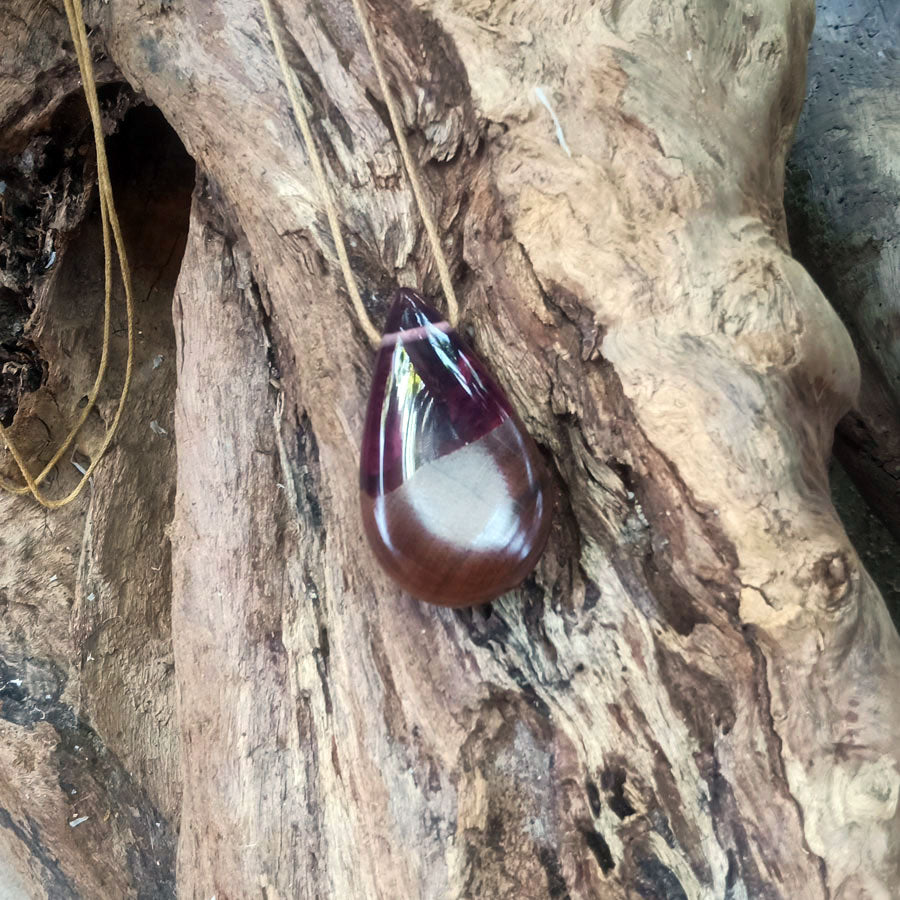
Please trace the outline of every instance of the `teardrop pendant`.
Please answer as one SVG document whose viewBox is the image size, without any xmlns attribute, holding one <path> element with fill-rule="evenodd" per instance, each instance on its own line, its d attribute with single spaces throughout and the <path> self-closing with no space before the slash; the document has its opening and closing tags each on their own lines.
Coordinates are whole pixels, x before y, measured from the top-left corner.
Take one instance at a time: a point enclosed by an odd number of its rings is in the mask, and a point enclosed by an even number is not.
<svg viewBox="0 0 900 900">
<path fill-rule="evenodd" d="M 361 449 L 361 508 L 365 531 L 377 560 L 397 583 L 419 599 L 446 606 L 467 606 L 486 602 L 517 585 L 532 570 L 547 541 L 552 513 L 552 490 L 548 471 L 535 445 L 504 394 L 482 364 L 440 314 L 411 289 L 396 291 L 376 360 Z"/>
</svg>

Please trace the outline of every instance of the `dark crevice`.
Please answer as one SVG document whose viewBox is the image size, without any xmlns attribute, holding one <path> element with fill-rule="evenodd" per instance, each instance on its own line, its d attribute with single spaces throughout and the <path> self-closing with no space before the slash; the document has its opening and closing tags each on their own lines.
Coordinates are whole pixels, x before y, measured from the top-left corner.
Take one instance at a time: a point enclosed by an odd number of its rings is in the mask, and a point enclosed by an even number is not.
<svg viewBox="0 0 900 900">
<path fill-rule="evenodd" d="M 688 900 L 688 896 L 677 876 L 672 870 L 656 857 L 639 860 L 637 877 L 634 884 L 634 888 L 638 895 L 646 900 Z"/>
<path fill-rule="evenodd" d="M 56 768 L 61 792 L 71 807 L 73 816 L 86 813 L 89 808 L 81 805 L 80 797 L 96 794 L 109 814 L 105 823 L 94 822 L 93 839 L 102 843 L 103 834 L 118 833 L 116 844 L 128 846 L 129 866 L 138 897 L 175 898 L 175 831 L 151 802 L 120 761 L 91 726 L 77 715 L 72 707 L 61 699 L 68 678 L 53 661 L 23 656 L 13 648 L 2 647 L 0 656 L 0 719 L 30 730 L 40 723 L 49 723 L 56 735 L 56 745 L 51 759 Z M 46 847 L 35 821 L 14 822 L 7 811 L 0 811 L 0 825 L 9 829 L 22 840 L 42 867 L 42 880 L 50 896 L 77 896 L 56 858 Z M 80 795 L 72 795 L 70 785 L 81 785 Z"/>
<path fill-rule="evenodd" d="M 637 812 L 625 796 L 624 790 L 627 778 L 626 770 L 620 766 L 610 766 L 601 773 L 601 786 L 606 793 L 608 806 L 619 818 L 623 820 Z"/>
<path fill-rule="evenodd" d="M 600 833 L 596 831 L 588 829 L 583 829 L 582 834 L 588 847 L 593 854 L 602 872 L 607 875 L 614 867 L 614 861 L 609 846 L 606 841 Z"/>
<path fill-rule="evenodd" d="M 559 857 L 556 851 L 548 847 L 542 847 L 539 851 L 539 859 L 547 877 L 547 885 L 548 897 L 554 900 L 570 900 L 571 896 L 568 890 L 566 882 L 562 872 L 562 868 Z"/>
<path fill-rule="evenodd" d="M 298 514 L 320 537 L 324 542 L 324 519 L 318 494 L 319 474 L 319 459 L 318 446 L 312 425 L 307 414 L 302 412 L 295 428 L 294 464 L 290 473 L 293 477 L 298 506 Z"/>
<path fill-rule="evenodd" d="M 27 333 L 27 323 L 35 307 L 38 294 L 53 273 L 71 233 L 83 221 L 96 174 L 87 106 L 83 96 L 74 94 L 61 101 L 53 114 L 19 148 L 5 148 L 0 137 L 0 151 L 4 151 L 0 165 L 0 424 L 10 426 L 23 394 L 37 390 L 46 378 L 47 367 Z M 110 85 L 100 93 L 101 106 L 114 122 L 120 106 L 120 85 Z"/>
<path fill-rule="evenodd" d="M 595 817 L 599 816 L 602 808 L 602 804 L 599 790 L 597 786 L 591 779 L 586 780 L 586 790 L 588 797 L 589 806 L 592 813 Z"/>
<path fill-rule="evenodd" d="M 78 892 L 61 867 L 58 858 L 44 846 L 37 823 L 29 816 L 21 824 L 14 820 L 7 810 L 0 808 L 0 827 L 10 831 L 28 850 L 34 863 L 40 866 L 40 876 L 41 884 L 49 897 L 65 898 L 78 896 Z"/>
<path fill-rule="evenodd" d="M 93 373 L 99 349 L 103 312 L 103 259 L 93 140 L 85 101 L 80 94 L 64 98 L 13 156 L 0 153 L 0 243 L 3 266 L 0 278 L 0 420 L 8 425 L 24 394 L 46 383 L 61 414 L 46 428 L 49 447 L 69 425 L 87 385 L 69 382 L 86 358 Z M 130 773 L 142 767 L 122 739 L 123 714 L 115 707 L 129 689 L 129 662 L 97 691 L 93 666 L 82 673 L 78 686 L 68 685 L 72 671 L 59 659 L 43 658 L 40 646 L 24 648 L 6 628 L 0 653 L 0 718 L 28 733 L 41 726 L 54 744 L 47 763 L 53 767 L 70 820 L 87 817 L 72 834 L 78 850 L 95 862 L 99 880 L 114 854 L 124 852 L 133 896 L 146 900 L 175 897 L 175 828 L 158 809 L 151 791 Z M 135 484 L 140 484 L 146 516 L 136 524 L 144 541 L 165 544 L 164 531 L 174 499 L 174 477 L 142 480 L 148 421 L 134 422 L 134 411 L 151 402 L 161 410 L 171 409 L 175 374 L 163 364 L 175 354 L 170 302 L 185 245 L 195 164 L 159 110 L 143 103 L 125 84 L 107 84 L 99 90 L 114 195 L 133 274 L 136 322 L 136 379 L 117 440 L 117 452 L 127 454 Z M 40 878 L 49 897 L 74 897 L 72 846 L 59 850 L 50 844 L 40 814 L 21 815 L 13 807 L 0 813 L 0 824 L 22 841 L 40 868 Z M 171 586 L 168 552 L 142 605 L 131 611 L 133 627 L 168 636 Z M 108 390 L 117 396 L 124 366 L 124 321 L 121 286 L 114 268 L 114 314 Z M 97 607 L 82 608 L 76 603 L 71 615 L 72 636 L 82 659 L 94 649 L 102 626 L 94 617 Z M 46 340 L 47 333 L 64 348 L 49 368 L 29 338 L 27 322 L 36 308 L 44 325 L 35 340 Z M 94 545 L 98 567 L 110 562 L 111 553 L 104 554 L 106 536 L 97 536 Z M 63 698 L 72 695 L 87 701 L 76 709 Z M 118 534 L 113 503 L 109 528 L 110 535 Z"/>
</svg>

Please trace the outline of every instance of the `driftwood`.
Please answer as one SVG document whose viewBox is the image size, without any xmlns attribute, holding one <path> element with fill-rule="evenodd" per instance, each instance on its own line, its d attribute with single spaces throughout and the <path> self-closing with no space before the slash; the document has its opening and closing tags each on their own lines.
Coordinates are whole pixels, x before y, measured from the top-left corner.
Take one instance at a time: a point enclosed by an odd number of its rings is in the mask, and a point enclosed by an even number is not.
<svg viewBox="0 0 900 900">
<path fill-rule="evenodd" d="M 826 468 L 835 424 L 855 403 L 860 371 L 848 333 L 808 274 L 789 256 L 782 202 L 784 161 L 802 100 L 813 5 L 803 0 L 676 4 L 373 3 L 370 8 L 456 276 L 465 327 L 553 465 L 559 507 L 548 551 L 524 586 L 487 608 L 458 612 L 424 606 L 399 593 L 370 561 L 358 517 L 356 457 L 372 356 L 350 308 L 259 8 L 232 0 L 89 3 L 117 195 L 136 272 L 140 336 L 138 374 L 123 433 L 82 503 L 49 516 L 24 499 L 0 497 L 0 842 L 37 896 L 242 898 L 889 897 L 900 880 L 899 636 L 829 501 Z M 45 459 L 74 416 L 96 364 L 102 276 L 86 115 L 62 12 L 50 2 L 8 0 L 0 9 L 0 175 L 31 231 L 16 236 L 18 279 L 0 294 L 11 363 L 0 394 L 20 445 Z M 397 280 L 436 292 L 436 276 L 349 3 L 282 4 L 285 40 L 312 111 L 362 286 L 377 318 Z M 112 382 L 73 459 L 83 461 L 97 445 L 118 387 Z M 79 476 L 67 460 L 56 487 Z"/>
</svg>

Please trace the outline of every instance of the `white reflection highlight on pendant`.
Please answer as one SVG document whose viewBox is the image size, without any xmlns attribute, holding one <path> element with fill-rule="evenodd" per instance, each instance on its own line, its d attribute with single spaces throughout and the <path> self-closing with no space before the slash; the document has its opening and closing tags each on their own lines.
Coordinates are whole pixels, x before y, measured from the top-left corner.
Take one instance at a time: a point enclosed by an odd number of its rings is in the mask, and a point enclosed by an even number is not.
<svg viewBox="0 0 900 900">
<path fill-rule="evenodd" d="M 402 454 L 402 471 L 404 481 L 416 470 L 419 461 L 417 457 L 420 450 L 418 438 L 426 412 L 423 408 L 423 400 L 430 406 L 431 400 L 423 391 L 424 385 L 402 343 L 398 343 L 395 348 L 391 375 L 396 377 L 396 387 L 397 407 L 399 411 Z M 393 388 L 389 381 L 388 390 Z"/>
</svg>

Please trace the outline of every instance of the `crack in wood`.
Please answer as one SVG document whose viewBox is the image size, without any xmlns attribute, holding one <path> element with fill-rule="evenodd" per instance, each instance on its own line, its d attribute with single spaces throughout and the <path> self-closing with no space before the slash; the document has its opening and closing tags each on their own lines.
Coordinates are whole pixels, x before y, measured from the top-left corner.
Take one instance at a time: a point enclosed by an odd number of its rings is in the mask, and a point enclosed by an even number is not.
<svg viewBox="0 0 900 900">
<path fill-rule="evenodd" d="M 57 742 L 51 755 L 66 804 L 78 804 L 76 808 L 93 810 L 90 843 L 100 846 L 105 837 L 125 838 L 131 880 L 138 897 L 156 900 L 175 897 L 175 832 L 92 727 L 61 698 L 68 679 L 55 663 L 3 647 L 0 658 L 0 718 L 30 731 L 41 723 L 48 723 L 55 732 Z M 0 823 L 14 832 L 41 863 L 48 886 L 68 888 L 62 896 L 74 896 L 70 881 L 44 843 L 46 839 L 33 818 L 26 818 L 27 829 L 15 824 L 6 810 L 0 812 Z M 65 785 L 79 785 L 81 794 L 94 798 L 85 800 L 64 789 Z"/>
</svg>

